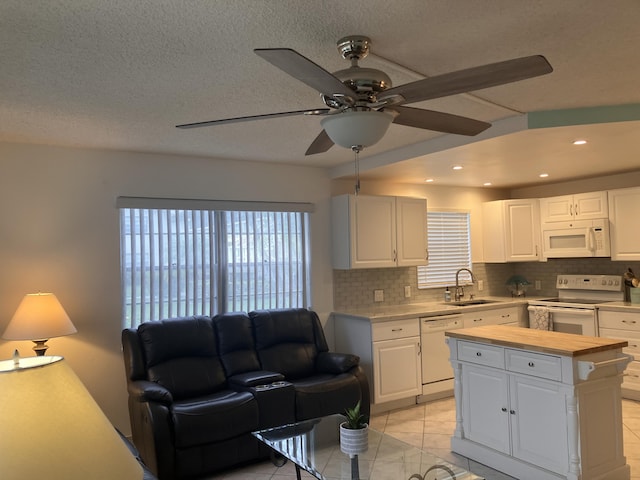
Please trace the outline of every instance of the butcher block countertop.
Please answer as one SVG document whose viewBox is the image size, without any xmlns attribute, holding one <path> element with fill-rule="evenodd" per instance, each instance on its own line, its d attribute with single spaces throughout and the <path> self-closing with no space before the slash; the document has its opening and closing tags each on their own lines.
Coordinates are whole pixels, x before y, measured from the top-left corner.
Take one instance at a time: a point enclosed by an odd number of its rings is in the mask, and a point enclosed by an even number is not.
<svg viewBox="0 0 640 480">
<path fill-rule="evenodd" d="M 609 350 L 622 348 L 627 346 L 629 342 L 617 340 L 557 332 L 523 328 L 501 325 L 488 325 L 477 327 L 448 331 L 444 334 L 449 337 L 465 340 L 557 355 L 573 357 Z"/>
</svg>

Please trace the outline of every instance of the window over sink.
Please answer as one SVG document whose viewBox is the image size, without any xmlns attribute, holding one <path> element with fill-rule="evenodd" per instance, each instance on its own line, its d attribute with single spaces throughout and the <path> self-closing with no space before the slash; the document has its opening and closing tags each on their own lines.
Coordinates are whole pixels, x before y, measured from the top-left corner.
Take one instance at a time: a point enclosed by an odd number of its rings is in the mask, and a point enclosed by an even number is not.
<svg viewBox="0 0 640 480">
<path fill-rule="evenodd" d="M 461 268 L 471 269 L 470 220 L 470 213 L 466 211 L 435 211 L 429 210 L 427 214 L 428 249 L 429 254 L 428 265 L 417 267 L 417 274 L 418 288 L 424 289 L 431 288 L 439 288 L 454 285 L 456 272 Z"/>
</svg>

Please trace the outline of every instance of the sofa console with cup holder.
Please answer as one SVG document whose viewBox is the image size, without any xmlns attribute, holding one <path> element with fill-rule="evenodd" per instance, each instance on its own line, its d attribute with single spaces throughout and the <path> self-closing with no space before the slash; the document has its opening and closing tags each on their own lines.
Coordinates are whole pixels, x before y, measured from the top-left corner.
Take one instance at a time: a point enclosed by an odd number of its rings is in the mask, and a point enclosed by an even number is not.
<svg viewBox="0 0 640 480">
<path fill-rule="evenodd" d="M 129 397 L 128 401 L 133 441 L 144 463 L 162 480 L 195 478 L 250 461 L 269 457 L 269 449 L 250 434 L 254 431 L 342 412 L 360 401 L 365 415 L 369 414 L 370 405 L 368 381 L 355 354 L 329 352 L 320 320 L 315 312 L 304 309 L 280 309 L 218 315 L 214 317 L 196 316 L 146 322 L 135 329 L 125 329 L 122 333 L 123 352 Z"/>
</svg>

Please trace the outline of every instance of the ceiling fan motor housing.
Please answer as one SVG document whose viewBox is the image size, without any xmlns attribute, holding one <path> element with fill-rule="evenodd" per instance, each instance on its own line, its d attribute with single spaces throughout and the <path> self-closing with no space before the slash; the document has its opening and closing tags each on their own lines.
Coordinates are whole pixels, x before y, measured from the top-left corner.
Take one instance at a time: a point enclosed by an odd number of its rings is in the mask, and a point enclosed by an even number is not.
<svg viewBox="0 0 640 480">
<path fill-rule="evenodd" d="M 375 101 L 375 97 L 378 93 L 391 87 L 392 83 L 390 77 L 380 70 L 369 68 L 362 68 L 358 66 L 353 66 L 349 68 L 335 72 L 334 76 L 340 80 L 360 96 L 361 95 L 367 100 Z"/>
<path fill-rule="evenodd" d="M 358 95 L 357 100 L 372 102 L 376 102 L 376 94 L 389 88 L 391 88 L 392 84 L 390 77 L 382 71 L 370 68 L 362 68 L 358 66 L 358 61 L 366 57 L 369 53 L 371 42 L 370 38 L 365 36 L 355 35 L 341 38 L 337 43 L 338 49 L 344 59 L 350 60 L 352 64 L 350 68 L 337 71 L 333 75 L 341 81 Z"/>
</svg>

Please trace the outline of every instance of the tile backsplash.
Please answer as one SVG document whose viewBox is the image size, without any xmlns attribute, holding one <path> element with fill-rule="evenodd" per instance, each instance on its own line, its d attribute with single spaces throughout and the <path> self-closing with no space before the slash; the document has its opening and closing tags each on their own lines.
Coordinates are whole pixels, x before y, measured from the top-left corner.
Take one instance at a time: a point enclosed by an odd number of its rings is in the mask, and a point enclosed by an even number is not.
<svg viewBox="0 0 640 480">
<path fill-rule="evenodd" d="M 387 306 L 443 300 L 444 288 L 418 290 L 416 267 L 400 267 L 396 268 L 333 270 L 334 290 L 334 310 L 338 311 L 347 309 L 364 308 L 374 305 Z M 484 291 L 478 291 L 477 285 L 465 288 L 466 295 L 473 293 L 476 297 L 491 296 L 506 296 L 510 294 L 505 284 L 510 276 L 516 274 L 524 276 L 531 284 L 527 290 L 527 296 L 556 296 L 555 282 L 557 274 L 598 274 L 621 275 L 630 267 L 640 275 L 640 262 L 614 262 L 607 258 L 578 258 L 576 259 L 552 259 L 546 262 L 531 262 L 496 264 L 482 263 L 473 264 L 472 270 L 477 279 L 484 281 Z M 374 290 L 383 290 L 384 301 L 374 302 Z M 411 293 L 410 299 L 405 297 L 405 286 L 409 286 Z M 541 289 L 535 290 L 535 281 L 540 281 Z"/>
</svg>

